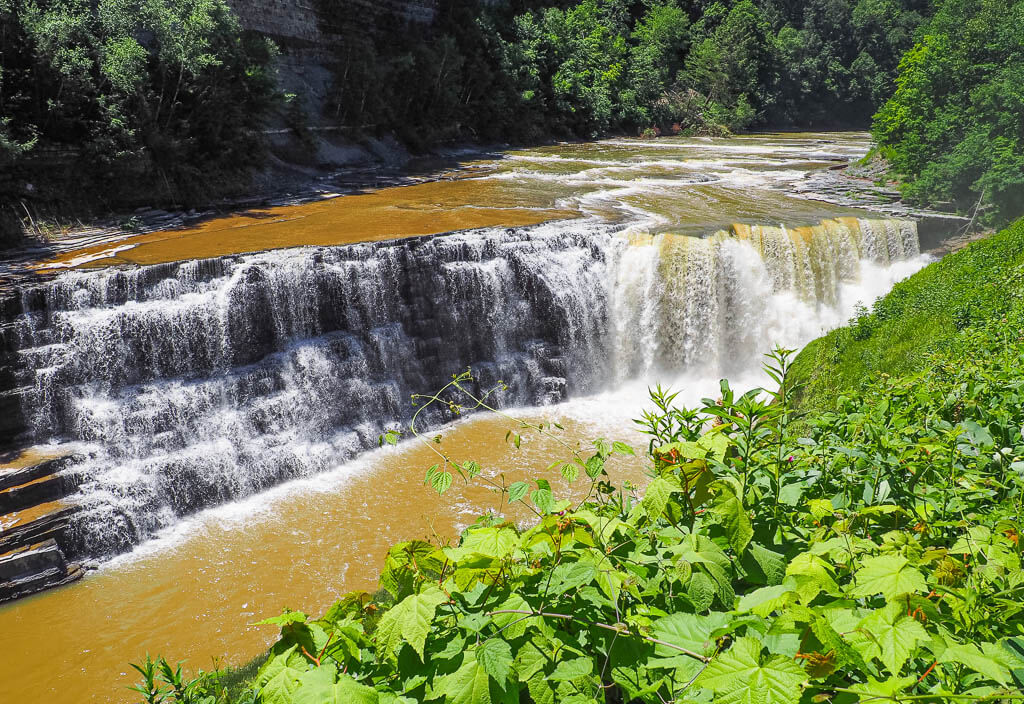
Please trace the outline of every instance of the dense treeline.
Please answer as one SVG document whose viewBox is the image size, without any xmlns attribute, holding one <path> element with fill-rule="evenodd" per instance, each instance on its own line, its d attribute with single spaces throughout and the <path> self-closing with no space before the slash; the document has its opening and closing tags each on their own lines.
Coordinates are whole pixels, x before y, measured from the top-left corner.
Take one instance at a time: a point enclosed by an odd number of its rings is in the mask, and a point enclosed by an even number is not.
<svg viewBox="0 0 1024 704">
<path fill-rule="evenodd" d="M 951 202 L 962 211 L 981 214 L 982 219 L 1000 224 L 1024 212 L 1024 3 L 1020 0 L 944 0 L 919 41 L 901 60 L 895 94 L 877 116 L 873 132 L 894 166 L 906 180 L 905 193 L 911 199 L 922 203 Z"/>
<path fill-rule="evenodd" d="M 275 99 L 277 89 L 271 63 L 276 49 L 265 39 L 244 33 L 229 6 L 219 0 L 0 0 L 0 174 L 28 170 L 31 181 L 38 176 L 53 186 L 71 184 L 77 190 L 91 192 L 166 189 L 165 196 L 188 198 L 190 188 L 206 188 L 215 173 L 237 171 L 251 164 L 258 153 L 252 132 Z"/>
<path fill-rule="evenodd" d="M 521 0 L 441 0 L 432 26 L 411 25 L 383 10 L 368 21 L 362 4 L 318 0 L 317 7 L 328 36 L 339 37 L 334 54 L 335 79 L 325 110 L 328 121 L 368 132 L 395 134 L 415 149 L 449 140 L 534 141 L 551 137 L 591 137 L 611 133 L 719 132 L 762 126 L 867 127 L 875 114 L 874 131 L 885 155 L 904 179 L 907 197 L 921 203 L 947 202 L 988 222 L 1003 222 L 1024 211 L 1024 2 L 989 0 Z M 0 0 L 0 201 L 0 223 L 22 213 L 16 200 L 98 202 L 100 209 L 166 200 L 180 204 L 210 196 L 226 183 L 245 189 L 242 173 L 263 161 L 258 135 L 278 101 L 272 42 L 243 30 L 224 0 Z"/>
<path fill-rule="evenodd" d="M 372 125 L 399 133 L 414 143 L 470 134 L 485 138 L 526 139 L 553 134 L 589 137 L 613 131 L 740 129 L 754 125 L 867 126 L 873 112 L 888 96 L 901 54 L 913 45 L 914 32 L 929 12 L 928 0 L 814 0 L 805 4 L 775 0 L 708 2 L 700 0 L 584 0 L 576 2 L 521 1 L 483 5 L 475 0 L 445 2 L 433 30 L 391 28 L 371 35 L 356 29 L 340 46 L 334 113 L 348 125 Z M 352 26 L 344 4 L 320 2 L 325 24 L 334 27 Z"/>
</svg>

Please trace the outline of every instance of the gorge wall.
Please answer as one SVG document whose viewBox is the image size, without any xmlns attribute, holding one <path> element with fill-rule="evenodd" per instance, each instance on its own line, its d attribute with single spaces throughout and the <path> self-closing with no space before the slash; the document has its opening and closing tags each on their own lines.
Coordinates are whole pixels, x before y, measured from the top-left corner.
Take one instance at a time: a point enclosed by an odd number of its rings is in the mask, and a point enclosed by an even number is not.
<svg viewBox="0 0 1024 704">
<path fill-rule="evenodd" d="M 285 0 L 227 0 L 244 29 L 261 33 L 272 39 L 280 50 L 278 68 L 282 91 L 297 95 L 311 126 L 330 126 L 322 112 L 334 78 L 332 67 L 339 48 L 344 46 L 346 36 L 383 32 L 397 23 L 427 26 L 434 21 L 439 0 L 303 0 L 296 2 Z M 331 18 L 327 18 L 320 6 L 331 3 Z"/>
<path fill-rule="evenodd" d="M 296 3 L 285 0 L 226 0 L 238 16 L 244 28 L 267 35 L 286 48 L 309 47 L 323 51 L 329 50 L 329 45 L 337 36 L 349 31 L 376 32 L 382 20 L 397 21 L 425 25 L 433 22 L 438 6 L 438 0 L 343 0 L 337 4 L 345 9 L 346 26 L 332 26 L 324 22 L 316 4 L 327 0 L 302 0 Z"/>
</svg>

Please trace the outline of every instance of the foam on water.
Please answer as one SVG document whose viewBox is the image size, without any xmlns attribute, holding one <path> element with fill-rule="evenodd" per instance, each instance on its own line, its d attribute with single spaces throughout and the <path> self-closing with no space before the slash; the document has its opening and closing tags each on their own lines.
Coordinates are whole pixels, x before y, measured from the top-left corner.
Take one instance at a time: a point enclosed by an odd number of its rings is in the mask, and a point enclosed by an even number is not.
<svg viewBox="0 0 1024 704">
<path fill-rule="evenodd" d="M 25 385 L 23 404 L 33 441 L 86 443 L 89 459 L 69 470 L 82 485 L 75 500 L 83 506 L 69 549 L 78 555 L 103 556 L 124 551 L 206 508 L 236 502 L 288 481 L 324 474 L 375 446 L 381 431 L 409 422 L 411 394 L 439 389 L 457 372 L 471 368 L 484 389 L 503 379 L 510 387 L 494 399 L 505 407 L 557 406 L 557 413 L 615 417 L 624 424 L 641 410 L 646 384 L 659 381 L 702 394 L 713 393 L 720 375 L 753 379 L 762 354 L 776 344 L 795 348 L 849 318 L 857 301 L 868 303 L 921 263 L 913 222 L 841 218 L 810 228 L 739 226 L 707 238 L 636 234 L 648 212 L 633 208 L 631 238 L 591 219 L 518 230 L 484 230 L 436 238 L 340 247 L 304 248 L 121 270 L 73 271 L 23 293 L 23 314 L 13 322 Z M 620 191 L 589 194 L 629 211 Z M 421 421 L 433 426 L 451 419 L 436 407 Z"/>
</svg>

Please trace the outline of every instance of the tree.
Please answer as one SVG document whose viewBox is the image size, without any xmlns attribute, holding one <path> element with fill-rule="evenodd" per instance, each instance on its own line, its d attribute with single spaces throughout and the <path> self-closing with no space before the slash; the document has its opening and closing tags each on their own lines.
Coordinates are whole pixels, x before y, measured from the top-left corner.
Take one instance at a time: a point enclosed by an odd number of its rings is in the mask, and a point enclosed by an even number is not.
<svg viewBox="0 0 1024 704">
<path fill-rule="evenodd" d="M 1024 1 L 1008 3 L 991 0 L 945 0 L 926 30 L 923 38 L 901 59 L 895 94 L 876 115 L 873 131 L 895 168 L 906 177 L 905 195 L 917 203 L 948 201 L 964 212 L 985 207 L 984 217 L 994 222 L 1004 222 L 1024 212 Z"/>
</svg>

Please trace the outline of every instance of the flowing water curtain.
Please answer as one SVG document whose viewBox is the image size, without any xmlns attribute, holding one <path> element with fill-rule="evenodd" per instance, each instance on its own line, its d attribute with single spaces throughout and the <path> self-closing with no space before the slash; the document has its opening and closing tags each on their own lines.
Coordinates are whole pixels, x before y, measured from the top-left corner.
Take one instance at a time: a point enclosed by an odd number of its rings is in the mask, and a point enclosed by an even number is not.
<svg viewBox="0 0 1024 704">
<path fill-rule="evenodd" d="M 10 343 L 21 366 L 14 380 L 30 440 L 82 442 L 90 458 L 68 471 L 80 482 L 77 552 L 95 555 L 122 550 L 190 512 L 258 492 L 282 481 L 321 472 L 375 445 L 379 434 L 409 417 L 409 395 L 443 386 L 453 373 L 471 367 L 483 387 L 503 379 L 511 388 L 495 401 L 505 405 L 544 405 L 615 386 L 631 378 L 669 382 L 682 374 L 712 378 L 750 368 L 776 341 L 798 346 L 832 321 L 839 290 L 858 277 L 861 258 L 883 264 L 916 252 L 916 233 L 908 223 L 841 219 L 810 228 L 750 227 L 701 239 L 671 235 L 622 239 L 608 228 L 576 222 L 519 230 L 491 230 L 400 242 L 292 250 L 120 270 L 71 272 L 23 292 Z M 426 420 L 435 424 L 448 419 L 440 413 Z"/>
<path fill-rule="evenodd" d="M 254 493 L 289 478 L 316 473 L 375 445 L 380 432 L 408 418 L 410 394 L 441 386 L 451 374 L 471 366 L 483 385 L 505 379 L 511 387 L 499 401 L 507 405 L 540 405 L 595 390 L 605 377 L 609 284 L 612 240 L 600 230 L 539 229 L 532 231 L 490 231 L 389 244 L 297 250 L 126 270 L 69 273 L 25 294 L 19 319 L 24 405 L 29 435 L 39 443 L 59 439 L 86 442 L 93 457 L 76 468 L 86 511 L 81 520 L 79 551 L 96 554 L 121 550 L 193 510 Z"/>
<path fill-rule="evenodd" d="M 920 254 L 916 223 L 902 220 L 836 218 L 812 226 L 796 227 L 739 224 L 705 238 L 666 234 L 644 237 L 632 233 L 622 254 L 613 299 L 614 363 L 616 380 L 686 373 L 716 375 L 746 371 L 756 365 L 757 355 L 774 344 L 798 345 L 817 330 L 817 310 L 837 308 L 843 286 L 859 283 L 862 259 L 885 266 Z M 792 333 L 793 325 L 782 323 L 795 315 L 808 323 Z"/>
</svg>

